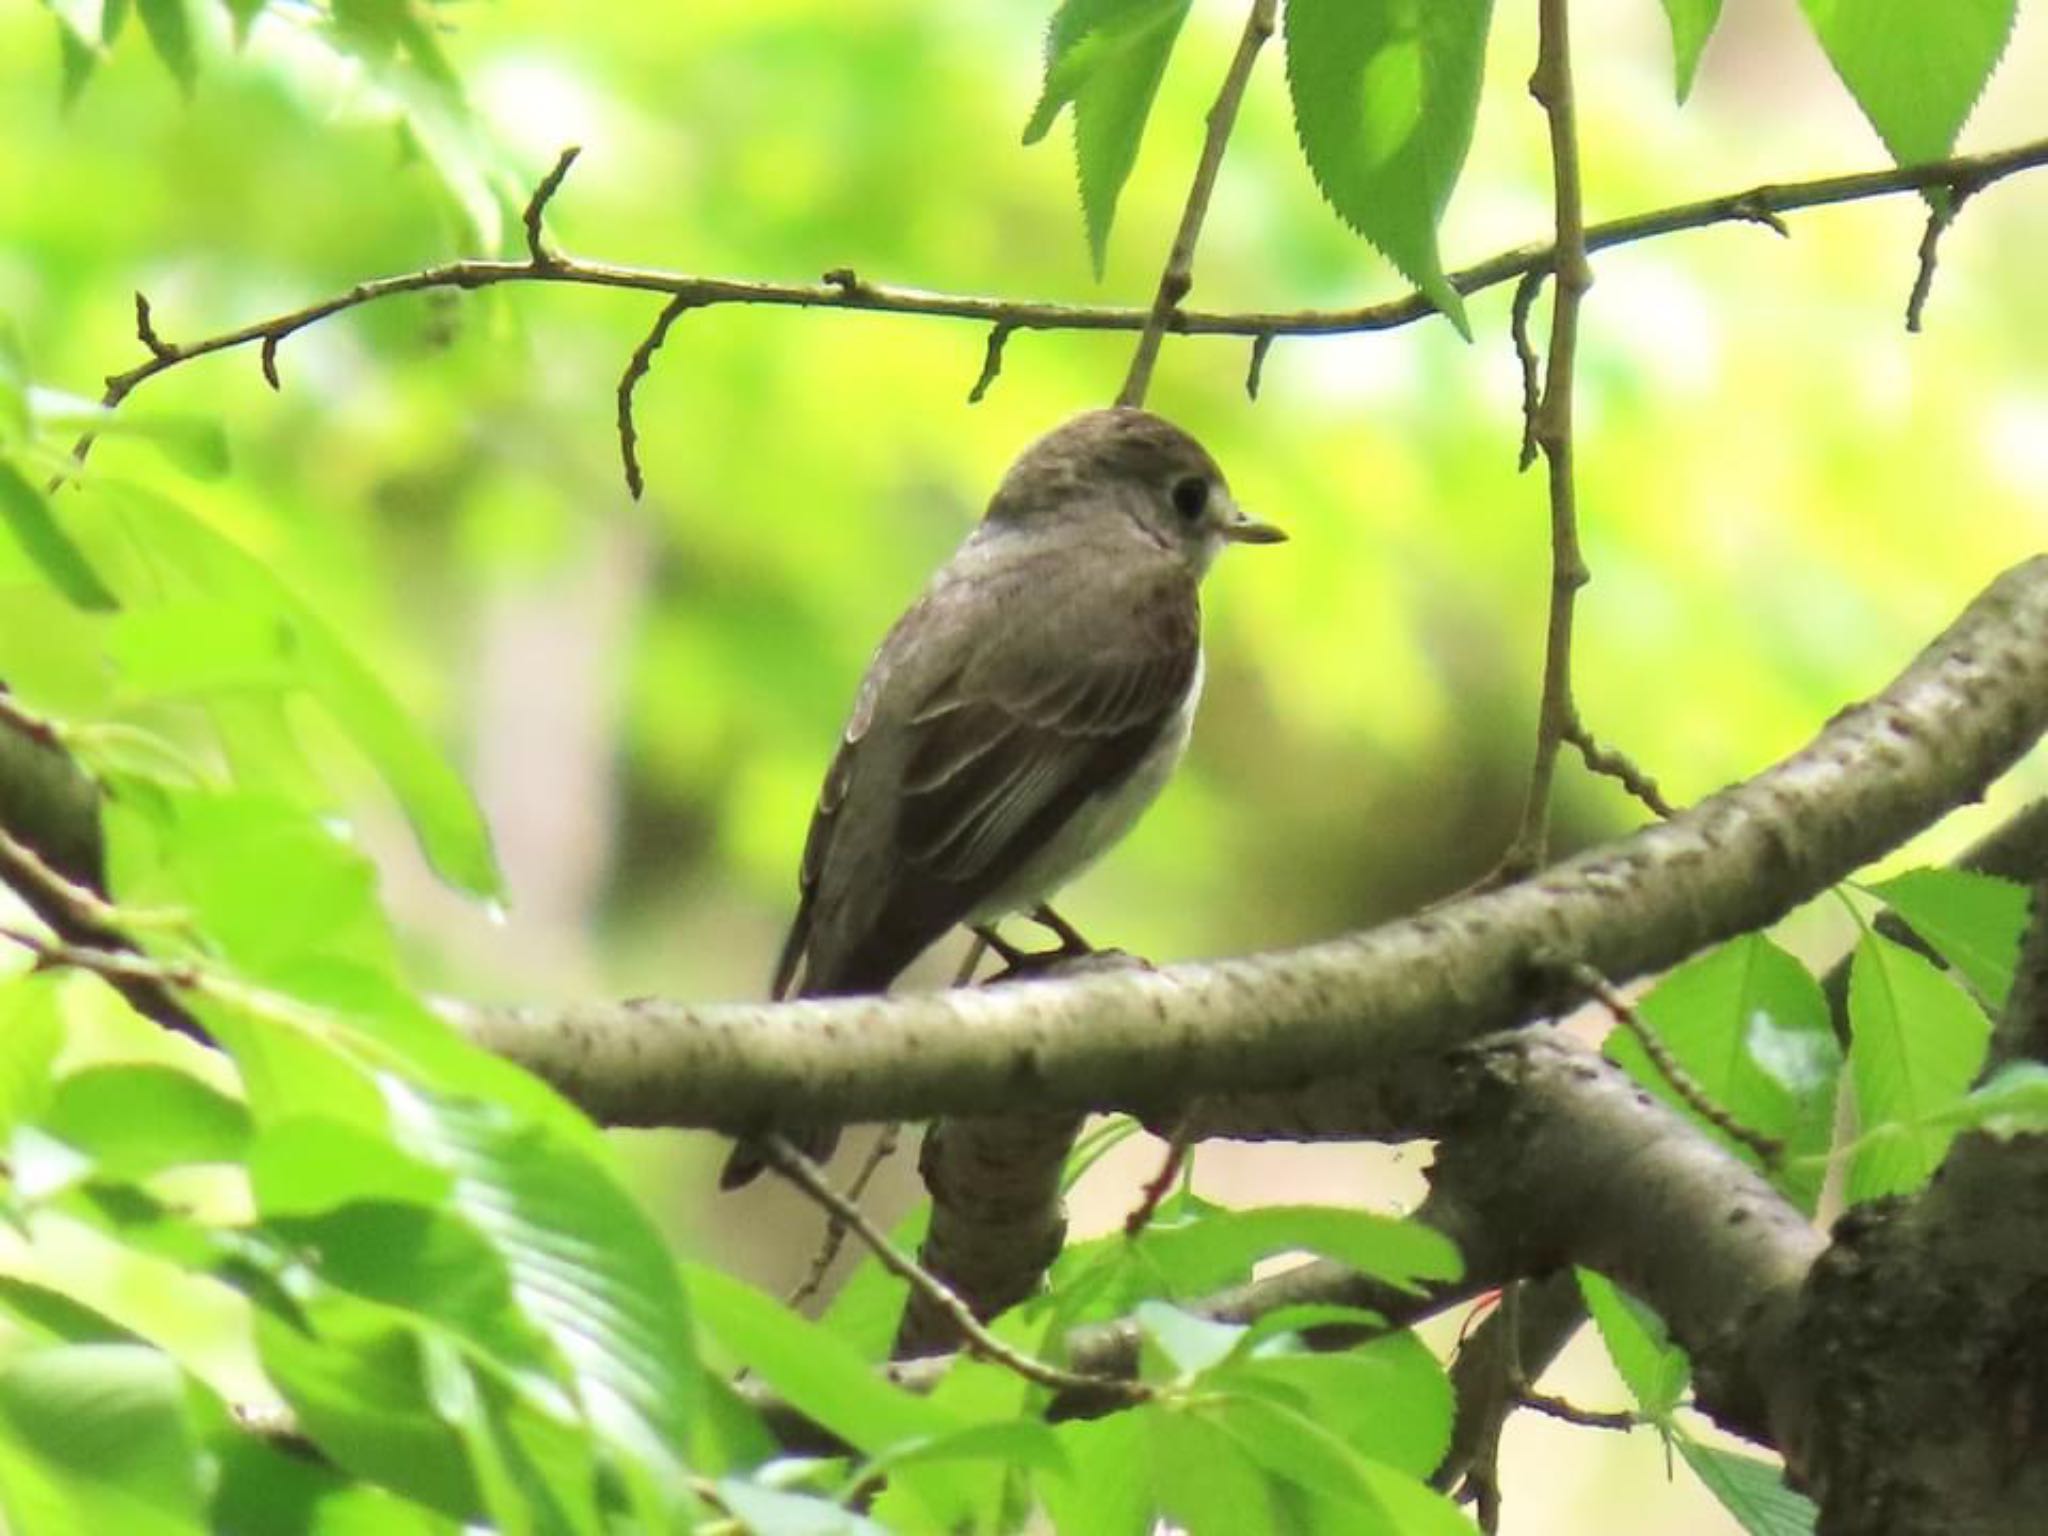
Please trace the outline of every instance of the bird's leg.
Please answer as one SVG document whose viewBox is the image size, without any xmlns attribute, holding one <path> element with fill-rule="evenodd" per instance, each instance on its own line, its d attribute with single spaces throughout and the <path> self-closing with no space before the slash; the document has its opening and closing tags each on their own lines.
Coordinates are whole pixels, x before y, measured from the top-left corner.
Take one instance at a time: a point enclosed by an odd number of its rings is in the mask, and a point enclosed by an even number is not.
<svg viewBox="0 0 2048 1536">
<path fill-rule="evenodd" d="M 969 924 L 969 930 L 980 944 L 991 950 L 1008 966 L 1013 968 L 1030 958 L 1027 953 L 1010 944 L 999 935 L 993 924 Z"/>
<path fill-rule="evenodd" d="M 988 934 L 980 929 L 972 929 L 973 938 L 953 982 L 955 988 L 964 987 L 971 981 L 982 958 L 991 948 Z"/>
<path fill-rule="evenodd" d="M 1031 920 L 1052 932 L 1060 940 L 1060 952 L 1065 955 L 1082 955 L 1095 953 L 1094 947 L 1047 903 L 1041 903 L 1029 913 Z"/>
</svg>

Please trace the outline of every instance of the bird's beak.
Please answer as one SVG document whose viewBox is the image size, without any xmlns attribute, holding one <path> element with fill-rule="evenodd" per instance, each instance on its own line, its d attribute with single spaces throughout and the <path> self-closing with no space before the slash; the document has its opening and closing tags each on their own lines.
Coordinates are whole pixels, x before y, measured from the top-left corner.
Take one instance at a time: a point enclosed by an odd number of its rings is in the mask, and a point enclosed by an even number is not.
<svg viewBox="0 0 2048 1536">
<path fill-rule="evenodd" d="M 1220 533 L 1225 542 L 1251 544 L 1274 544 L 1288 541 L 1288 535 L 1279 527 L 1250 517 L 1240 508 L 1233 507 L 1233 516 L 1221 526 Z"/>
</svg>

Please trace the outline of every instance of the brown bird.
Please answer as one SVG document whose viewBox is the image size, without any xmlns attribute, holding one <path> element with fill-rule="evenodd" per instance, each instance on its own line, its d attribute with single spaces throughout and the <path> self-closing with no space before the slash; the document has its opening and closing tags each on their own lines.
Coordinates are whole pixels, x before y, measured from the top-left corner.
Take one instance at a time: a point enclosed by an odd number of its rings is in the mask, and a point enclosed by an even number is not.
<svg viewBox="0 0 2048 1536">
<path fill-rule="evenodd" d="M 1044 903 L 1122 837 L 1163 787 L 1185 749 L 1203 675 L 1198 584 L 1225 543 L 1278 543 L 1284 533 L 1241 512 L 1211 456 L 1185 432 L 1142 409 L 1114 408 L 1081 414 L 1030 445 L 1006 474 L 983 519 L 887 635 L 869 666 L 820 795 L 802 857 L 799 905 L 773 979 L 776 998 L 883 991 L 924 949 L 958 923 L 982 927 L 1005 915 L 1031 911 L 1072 943 L 1077 939 Z M 764 1164 L 744 1140 L 724 1167 L 722 1188 L 747 1183 Z M 839 1133 L 811 1127 L 789 1133 L 815 1157 L 827 1156 Z"/>
</svg>

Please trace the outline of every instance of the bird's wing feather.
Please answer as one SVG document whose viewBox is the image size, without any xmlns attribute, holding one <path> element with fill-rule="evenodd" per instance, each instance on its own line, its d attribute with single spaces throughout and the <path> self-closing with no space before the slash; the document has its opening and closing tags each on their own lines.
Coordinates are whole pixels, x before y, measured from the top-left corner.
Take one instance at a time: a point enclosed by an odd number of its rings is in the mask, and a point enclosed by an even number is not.
<svg viewBox="0 0 2048 1536">
<path fill-rule="evenodd" d="M 1135 580 L 1089 593 L 1084 602 L 1044 602 L 1018 615 L 1010 632 L 977 651 L 957 672 L 940 680 L 911 718 L 912 739 L 903 780 L 898 845 L 917 877 L 961 888 L 967 907 L 996 888 L 1093 793 L 1122 779 L 1152 747 L 1186 698 L 1198 657 L 1198 631 L 1193 584 L 1177 569 L 1162 567 Z"/>
</svg>

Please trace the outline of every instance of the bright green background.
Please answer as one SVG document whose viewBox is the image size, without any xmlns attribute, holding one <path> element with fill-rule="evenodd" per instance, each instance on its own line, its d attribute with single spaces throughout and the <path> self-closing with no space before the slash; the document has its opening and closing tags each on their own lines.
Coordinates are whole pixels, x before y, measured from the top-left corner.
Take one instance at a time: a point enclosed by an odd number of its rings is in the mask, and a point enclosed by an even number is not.
<svg viewBox="0 0 2048 1536">
<path fill-rule="evenodd" d="M 197 487 L 142 444 L 107 442 L 101 464 L 202 502 L 299 589 L 445 738 L 482 793 L 511 887 L 502 922 L 434 886 L 388 803 L 356 794 L 422 979 L 470 996 L 756 995 L 774 954 L 811 793 L 865 654 L 1028 437 L 1115 391 L 1126 339 L 1019 334 L 989 400 L 967 408 L 983 333 L 952 322 L 725 308 L 684 317 L 639 395 L 649 497 L 626 500 L 611 419 L 617 374 L 659 305 L 641 296 L 512 289 L 389 303 L 292 339 L 274 397 L 246 353 L 199 364 L 148 387 L 137 403 L 218 415 L 235 472 Z M 1972 204 L 1949 239 L 1923 336 L 1900 329 L 1922 210 L 1911 198 L 1797 216 L 1789 242 L 1740 226 L 1601 256 L 1581 343 L 1581 509 L 1595 582 L 1582 603 L 1579 691 L 1589 722 L 1690 800 L 1798 745 L 1835 707 L 1880 683 L 1999 568 L 2038 546 L 2048 479 L 2048 299 L 2037 280 L 2048 196 L 2040 177 L 2006 183 Z M 1087 932 L 1161 958 L 1251 949 L 1345 930 L 1450 891 L 1484 870 L 1512 830 L 1529 746 L 1547 576 L 1540 480 L 1514 474 L 1519 402 L 1501 292 L 1473 302 L 1474 347 L 1439 320 L 1392 335 L 1278 344 L 1257 405 L 1244 401 L 1241 343 L 1171 341 L 1152 401 L 1210 442 L 1244 503 L 1294 531 L 1287 548 L 1232 557 L 1210 585 L 1211 680 L 1191 767 L 1123 851 L 1063 904 Z M 786 0 L 687 7 L 459 5 L 443 41 L 520 184 L 570 141 L 586 148 L 550 219 L 554 240 L 581 255 L 710 273 L 809 280 L 829 266 L 922 287 L 1142 301 L 1171 228 L 1236 8 L 1195 6 L 1095 284 L 1063 127 L 1030 151 L 1017 141 L 1038 89 L 1042 5 Z M 67 115 L 49 16 L 21 2 L 0 9 L 0 297 L 38 379 L 84 394 L 136 355 L 129 291 L 146 289 L 170 338 L 237 325 L 369 277 L 480 249 L 478 233 L 431 169 L 405 158 L 379 92 L 285 24 L 267 20 L 240 56 L 208 37 L 191 100 L 131 34 Z M 1683 112 L 1673 106 L 1667 25 L 1649 0 L 1576 6 L 1588 196 L 1593 217 L 1884 161 L 1791 3 L 1731 3 Z M 1254 82 L 1197 267 L 1199 304 L 1326 305 L 1400 291 L 1395 278 L 1319 201 L 1291 134 L 1277 47 Z M 1478 132 L 1443 238 L 1452 266 L 1541 235 L 1548 219 L 1542 122 L 1519 88 L 1534 51 L 1527 5 L 1498 16 Z M 2048 29 L 2024 6 L 2018 35 L 1963 143 L 1988 148 L 2039 133 Z M 717 1211 L 695 1212 L 709 1148 L 666 1140 L 646 1157 L 686 1243 L 725 1253 Z M 1611 785 L 1565 772 L 1558 811 L 1565 844 L 1621 830 L 1638 815 Z M 2034 772 L 1931 840 L 1947 851 L 2042 777 Z"/>
</svg>

